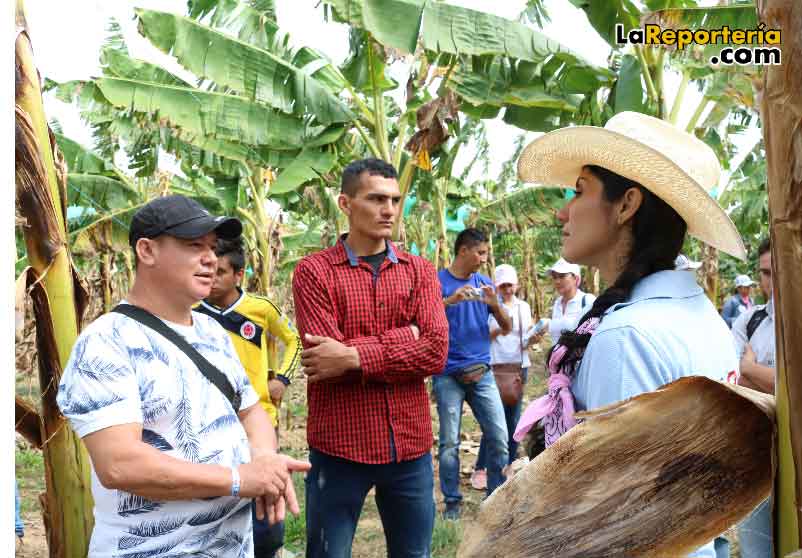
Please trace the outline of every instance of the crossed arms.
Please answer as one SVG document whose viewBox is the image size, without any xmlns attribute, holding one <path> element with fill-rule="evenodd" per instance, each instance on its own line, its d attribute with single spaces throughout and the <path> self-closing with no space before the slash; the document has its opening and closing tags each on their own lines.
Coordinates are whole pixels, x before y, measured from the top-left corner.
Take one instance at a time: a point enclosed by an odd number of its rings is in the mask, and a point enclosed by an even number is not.
<svg viewBox="0 0 802 558">
<path fill-rule="evenodd" d="M 364 381 L 388 383 L 398 383 L 416 380 L 439 372 L 444 368 L 448 347 L 448 325 L 442 305 L 439 283 L 433 267 L 427 262 L 411 295 L 412 319 L 410 325 L 387 330 L 377 335 L 347 338 L 340 328 L 339 322 L 326 281 L 312 265 L 303 260 L 294 271 L 293 290 L 298 328 L 302 332 L 305 349 L 300 360 L 311 383 L 322 381 Z"/>
</svg>

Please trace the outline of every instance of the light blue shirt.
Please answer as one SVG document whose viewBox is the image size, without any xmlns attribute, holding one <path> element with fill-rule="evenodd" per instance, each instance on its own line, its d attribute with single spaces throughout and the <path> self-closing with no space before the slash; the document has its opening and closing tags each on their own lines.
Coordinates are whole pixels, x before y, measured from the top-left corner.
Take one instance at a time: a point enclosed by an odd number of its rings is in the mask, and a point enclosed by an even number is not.
<svg viewBox="0 0 802 558">
<path fill-rule="evenodd" d="M 660 271 L 644 278 L 635 285 L 628 301 L 610 307 L 589 343 L 572 386 L 578 409 L 583 410 L 607 405 L 646 392 L 655 390 L 665 384 L 686 376 L 699 375 L 718 380 L 725 380 L 729 372 L 737 370 L 738 364 L 733 337 L 728 327 L 697 283 L 693 271 Z M 701 558 L 716 558 L 712 542 L 690 555 Z"/>
</svg>

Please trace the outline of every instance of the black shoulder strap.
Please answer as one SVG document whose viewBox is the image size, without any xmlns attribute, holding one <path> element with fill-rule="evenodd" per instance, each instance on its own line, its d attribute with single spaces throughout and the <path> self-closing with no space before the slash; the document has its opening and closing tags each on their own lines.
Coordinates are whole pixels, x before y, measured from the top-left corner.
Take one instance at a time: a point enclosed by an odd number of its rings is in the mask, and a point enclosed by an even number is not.
<svg viewBox="0 0 802 558">
<path fill-rule="evenodd" d="M 581 309 L 584 309 L 586 304 L 587 294 L 584 294 L 582 298 L 581 305 Z"/>
<path fill-rule="evenodd" d="M 768 313 L 764 307 L 754 312 L 750 318 L 748 322 L 746 327 L 747 339 L 750 340 L 756 330 L 762 322 L 768 315 Z"/>
<path fill-rule="evenodd" d="M 122 314 L 154 330 L 171 342 L 187 356 L 191 359 L 201 372 L 230 402 L 236 413 L 240 410 L 241 396 L 234 388 L 228 378 L 203 356 L 188 342 L 179 334 L 154 315 L 139 307 L 127 304 L 121 304 L 112 309 L 112 311 Z"/>
</svg>

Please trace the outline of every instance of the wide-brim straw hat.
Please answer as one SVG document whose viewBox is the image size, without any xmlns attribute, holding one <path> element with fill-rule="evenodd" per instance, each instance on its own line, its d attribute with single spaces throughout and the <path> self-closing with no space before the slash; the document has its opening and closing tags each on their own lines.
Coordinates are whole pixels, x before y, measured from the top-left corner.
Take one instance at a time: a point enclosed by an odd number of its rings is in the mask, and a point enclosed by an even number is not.
<svg viewBox="0 0 802 558">
<path fill-rule="evenodd" d="M 660 119 L 634 112 L 621 112 L 612 117 L 604 127 L 580 126 L 564 128 L 547 133 L 531 142 L 523 151 L 518 161 L 518 176 L 525 182 L 573 189 L 584 165 L 596 165 L 639 183 L 670 205 L 686 222 L 689 234 L 708 244 L 741 260 L 746 260 L 746 251 L 741 237 L 732 221 L 709 193 L 719 183 L 720 165 L 712 149 L 696 137 Z"/>
</svg>

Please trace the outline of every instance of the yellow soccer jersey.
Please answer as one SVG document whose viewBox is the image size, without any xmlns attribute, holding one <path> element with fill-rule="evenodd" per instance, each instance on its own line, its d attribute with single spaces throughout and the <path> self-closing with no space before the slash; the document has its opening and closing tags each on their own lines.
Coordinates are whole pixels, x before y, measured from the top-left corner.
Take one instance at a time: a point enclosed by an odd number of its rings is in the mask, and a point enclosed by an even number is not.
<svg viewBox="0 0 802 558">
<path fill-rule="evenodd" d="M 194 310 L 211 316 L 227 330 L 250 381 L 259 396 L 261 404 L 276 425 L 278 421 L 278 413 L 269 396 L 268 379 L 276 377 L 288 386 L 299 363 L 302 348 L 299 335 L 296 329 L 278 307 L 267 298 L 250 294 L 241 291 L 240 297 L 228 308 L 220 309 L 204 299 Z M 282 362 L 275 376 L 268 366 L 268 341 L 271 337 L 279 339 L 285 346 Z"/>
</svg>

